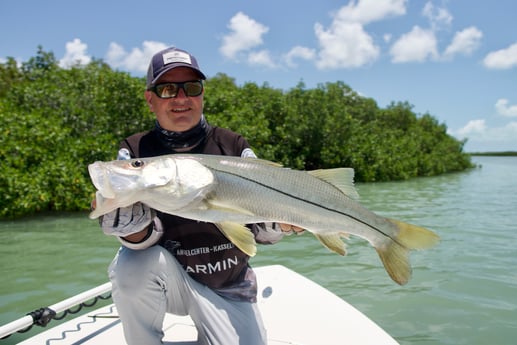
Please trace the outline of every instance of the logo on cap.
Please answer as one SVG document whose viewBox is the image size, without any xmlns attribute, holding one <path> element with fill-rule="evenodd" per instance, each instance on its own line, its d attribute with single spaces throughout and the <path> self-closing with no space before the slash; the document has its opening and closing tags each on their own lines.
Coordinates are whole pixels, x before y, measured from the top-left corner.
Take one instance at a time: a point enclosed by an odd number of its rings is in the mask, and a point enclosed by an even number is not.
<svg viewBox="0 0 517 345">
<path fill-rule="evenodd" d="M 184 52 L 178 51 L 171 51 L 173 52 L 168 52 L 163 54 L 162 56 L 163 60 L 163 64 L 165 65 L 173 63 L 185 63 L 190 65 L 192 64 L 190 55 Z"/>
</svg>

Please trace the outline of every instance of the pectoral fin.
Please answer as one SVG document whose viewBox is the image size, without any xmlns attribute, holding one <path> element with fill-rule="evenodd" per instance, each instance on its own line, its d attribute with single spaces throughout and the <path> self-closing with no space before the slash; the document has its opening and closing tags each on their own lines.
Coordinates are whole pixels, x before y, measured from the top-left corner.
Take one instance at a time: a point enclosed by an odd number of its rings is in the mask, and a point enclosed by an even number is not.
<svg viewBox="0 0 517 345">
<path fill-rule="evenodd" d="M 256 245 L 255 238 L 253 234 L 250 229 L 243 225 L 231 222 L 223 222 L 216 224 L 220 231 L 238 248 L 243 252 L 252 258 L 256 253 Z"/>
</svg>

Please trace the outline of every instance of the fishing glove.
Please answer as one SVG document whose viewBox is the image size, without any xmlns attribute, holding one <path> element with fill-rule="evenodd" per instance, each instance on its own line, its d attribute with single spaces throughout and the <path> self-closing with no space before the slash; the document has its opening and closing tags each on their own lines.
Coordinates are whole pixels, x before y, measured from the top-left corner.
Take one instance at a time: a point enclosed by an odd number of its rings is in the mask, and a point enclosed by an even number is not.
<svg viewBox="0 0 517 345">
<path fill-rule="evenodd" d="M 156 216 L 156 211 L 152 209 L 148 206 L 140 202 L 137 202 L 132 205 L 125 207 L 119 208 L 100 217 L 99 221 L 102 229 L 105 234 L 123 237 L 142 231 L 151 224 Z"/>
</svg>

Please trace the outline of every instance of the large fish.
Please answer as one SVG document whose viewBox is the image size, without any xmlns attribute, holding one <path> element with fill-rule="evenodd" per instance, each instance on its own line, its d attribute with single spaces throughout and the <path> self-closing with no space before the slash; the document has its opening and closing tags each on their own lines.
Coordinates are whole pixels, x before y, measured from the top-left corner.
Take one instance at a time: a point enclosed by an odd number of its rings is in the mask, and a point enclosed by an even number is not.
<svg viewBox="0 0 517 345">
<path fill-rule="evenodd" d="M 242 224 L 272 222 L 292 224 L 312 232 L 327 248 L 342 255 L 346 253 L 345 244 L 342 239 L 350 234 L 365 239 L 375 248 L 391 278 L 399 284 L 407 283 L 411 275 L 411 267 L 408 258 L 410 250 L 428 248 L 438 243 L 439 237 L 431 231 L 420 227 L 380 216 L 363 207 L 355 200 L 358 196 L 353 184 L 353 169 L 343 168 L 309 171 L 302 171 L 285 168 L 265 160 L 213 155 L 177 154 L 155 157 L 92 163 L 89 167 L 90 178 L 97 189 L 97 207 L 89 216 L 96 218 L 117 208 L 127 206 L 139 201 L 159 211 L 183 217 L 217 224 L 223 233 L 238 247 L 251 256 L 256 252 L 255 242 L 251 232 Z"/>
</svg>

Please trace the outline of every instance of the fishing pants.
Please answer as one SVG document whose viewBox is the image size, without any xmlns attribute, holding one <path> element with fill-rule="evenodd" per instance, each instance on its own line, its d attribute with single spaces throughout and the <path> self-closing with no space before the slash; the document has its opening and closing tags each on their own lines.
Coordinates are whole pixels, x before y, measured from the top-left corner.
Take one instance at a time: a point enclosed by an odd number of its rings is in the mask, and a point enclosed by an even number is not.
<svg viewBox="0 0 517 345">
<path fill-rule="evenodd" d="M 163 333 L 163 322 L 166 312 L 181 315 L 190 315 L 198 331 L 198 345 L 263 345 L 267 343 L 265 329 L 256 303 L 232 301 L 222 297 L 206 286 L 196 281 L 189 276 L 174 257 L 167 250 L 160 246 L 154 246 L 143 250 L 133 250 L 122 246 L 108 269 L 109 276 L 113 286 L 112 296 L 122 322 L 126 342 L 130 345 L 147 345 L 162 344 Z"/>
</svg>

